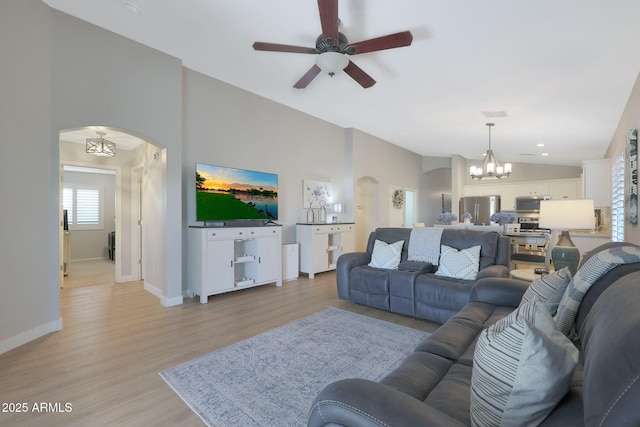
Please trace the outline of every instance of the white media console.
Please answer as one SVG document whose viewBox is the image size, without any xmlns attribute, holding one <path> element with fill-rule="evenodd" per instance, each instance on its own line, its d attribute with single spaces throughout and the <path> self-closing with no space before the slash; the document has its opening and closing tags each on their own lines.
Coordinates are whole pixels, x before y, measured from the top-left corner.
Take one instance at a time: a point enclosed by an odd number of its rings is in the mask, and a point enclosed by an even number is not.
<svg viewBox="0 0 640 427">
<path fill-rule="evenodd" d="M 254 227 L 190 227 L 188 238 L 188 266 L 187 279 L 189 297 L 199 295 L 201 303 L 207 303 L 208 296 L 275 282 L 276 286 L 282 286 L 282 241 L 281 226 L 271 225 Z"/>
</svg>

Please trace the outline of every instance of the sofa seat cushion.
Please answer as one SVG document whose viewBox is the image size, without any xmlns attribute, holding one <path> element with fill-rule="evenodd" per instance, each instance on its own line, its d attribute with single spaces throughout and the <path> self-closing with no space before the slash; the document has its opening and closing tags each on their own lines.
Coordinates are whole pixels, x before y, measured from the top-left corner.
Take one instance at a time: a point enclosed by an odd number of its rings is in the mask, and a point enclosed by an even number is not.
<svg viewBox="0 0 640 427">
<path fill-rule="evenodd" d="M 366 266 L 359 266 L 352 269 L 350 273 L 350 278 L 349 297 L 353 302 L 370 306 L 387 310 L 390 310 L 390 276 L 391 270 L 382 269 L 378 269 Z"/>
<path fill-rule="evenodd" d="M 452 365 L 448 372 L 431 392 L 425 400 L 427 405 L 437 408 L 451 417 L 466 425 L 470 425 L 470 416 L 469 412 L 470 404 L 470 395 L 469 391 L 470 387 L 472 372 L 472 367 L 457 363 Z"/>
<path fill-rule="evenodd" d="M 454 314 L 464 307 L 468 301 L 471 290 L 475 281 L 470 281 L 437 276 L 432 273 L 428 273 L 417 276 L 415 287 L 415 308 L 417 317 L 433 321 L 441 324 L 445 322 Z"/>
<path fill-rule="evenodd" d="M 434 354 L 423 352 L 414 352 L 403 361 L 400 366 L 383 378 L 380 382 L 414 398 L 423 402 L 431 392 L 439 383 L 449 370 L 453 363 L 452 361 Z"/>
</svg>

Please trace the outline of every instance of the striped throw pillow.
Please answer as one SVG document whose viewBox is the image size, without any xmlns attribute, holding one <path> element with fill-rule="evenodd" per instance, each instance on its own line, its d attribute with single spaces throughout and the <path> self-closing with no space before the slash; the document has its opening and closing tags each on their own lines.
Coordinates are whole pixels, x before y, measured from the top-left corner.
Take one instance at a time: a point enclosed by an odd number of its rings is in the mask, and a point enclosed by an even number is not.
<svg viewBox="0 0 640 427">
<path fill-rule="evenodd" d="M 483 331 L 478 338 L 476 350 L 474 354 L 471 383 L 471 406 L 470 410 L 472 426 L 483 427 L 505 425 L 537 425 L 544 420 L 566 393 L 569 388 L 570 381 L 578 361 L 578 350 L 566 336 L 558 330 L 553 318 L 544 304 L 535 300 L 523 304 L 508 316 Z"/>
<path fill-rule="evenodd" d="M 532 301 L 534 298 L 545 304 L 553 317 L 557 313 L 558 307 L 569 284 L 572 276 L 567 266 L 560 270 L 552 272 L 548 275 L 533 280 L 528 288 L 522 297 L 521 304 Z"/>
</svg>

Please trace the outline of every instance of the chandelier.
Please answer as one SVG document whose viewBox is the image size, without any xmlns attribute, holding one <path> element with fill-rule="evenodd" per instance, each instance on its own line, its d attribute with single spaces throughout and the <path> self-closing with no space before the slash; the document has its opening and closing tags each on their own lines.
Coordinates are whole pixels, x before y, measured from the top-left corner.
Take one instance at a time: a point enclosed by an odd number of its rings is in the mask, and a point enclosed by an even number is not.
<svg viewBox="0 0 640 427">
<path fill-rule="evenodd" d="M 499 179 L 509 177 L 512 171 L 512 167 L 511 163 L 505 163 L 504 167 L 496 160 L 492 150 L 491 149 L 491 127 L 495 125 L 494 123 L 486 123 L 486 125 L 489 129 L 489 148 L 485 154 L 484 160 L 481 167 L 473 166 L 470 167 L 470 174 L 473 180 L 490 179 Z"/>
<path fill-rule="evenodd" d="M 98 138 L 86 138 L 86 153 L 87 153 L 99 156 L 108 156 L 113 157 L 116 153 L 116 147 L 115 143 L 104 139 L 106 132 L 100 131 L 96 131 L 96 133 L 101 136 Z"/>
</svg>

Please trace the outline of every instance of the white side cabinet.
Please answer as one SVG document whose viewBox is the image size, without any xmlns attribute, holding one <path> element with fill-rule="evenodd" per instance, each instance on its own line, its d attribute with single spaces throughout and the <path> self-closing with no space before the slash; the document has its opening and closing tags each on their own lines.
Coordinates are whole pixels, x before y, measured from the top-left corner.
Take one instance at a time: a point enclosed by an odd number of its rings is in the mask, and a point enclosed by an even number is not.
<svg viewBox="0 0 640 427">
<path fill-rule="evenodd" d="M 338 257 L 342 254 L 354 251 L 354 240 L 355 224 L 351 223 L 334 223 L 330 224 L 296 224 L 296 239 L 300 246 L 300 271 L 308 274 L 309 278 L 314 278 L 315 273 L 335 270 Z"/>
<path fill-rule="evenodd" d="M 261 227 L 211 228 L 201 227 L 190 227 L 188 238 L 188 270 L 187 274 L 189 297 L 199 295 L 201 303 L 207 303 L 208 296 L 236 290 L 275 282 L 277 287 L 282 285 L 281 254 L 281 226 L 264 226 Z"/>
</svg>

